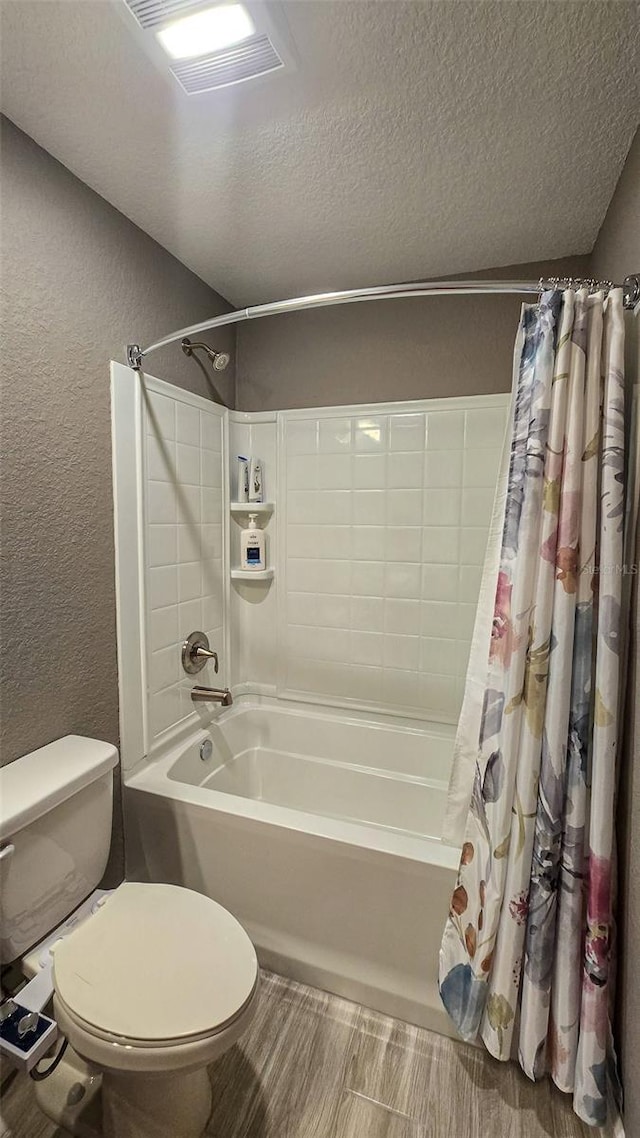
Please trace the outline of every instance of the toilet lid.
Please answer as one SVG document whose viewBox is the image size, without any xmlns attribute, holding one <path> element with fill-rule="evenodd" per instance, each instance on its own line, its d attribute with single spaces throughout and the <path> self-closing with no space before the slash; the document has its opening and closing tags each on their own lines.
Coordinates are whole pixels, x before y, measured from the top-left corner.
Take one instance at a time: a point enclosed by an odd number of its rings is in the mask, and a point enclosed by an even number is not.
<svg viewBox="0 0 640 1138">
<path fill-rule="evenodd" d="M 258 967 L 254 947 L 240 923 L 219 904 L 200 894 L 174 885 L 122 883 L 100 910 L 55 947 L 53 959 L 54 990 L 74 1015 L 100 1031 L 143 1041 L 174 1040 L 215 1031 L 236 1017 L 250 998 L 255 987 Z"/>
</svg>

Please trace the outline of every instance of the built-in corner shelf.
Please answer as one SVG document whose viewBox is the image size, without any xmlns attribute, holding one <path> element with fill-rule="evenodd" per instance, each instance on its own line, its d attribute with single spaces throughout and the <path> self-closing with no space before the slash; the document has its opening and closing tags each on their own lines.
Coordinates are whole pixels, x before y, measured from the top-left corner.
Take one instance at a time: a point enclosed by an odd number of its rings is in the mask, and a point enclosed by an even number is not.
<svg viewBox="0 0 640 1138">
<path fill-rule="evenodd" d="M 274 503 L 270 502 L 230 502 L 230 510 L 231 514 L 242 514 L 247 515 L 251 513 L 266 515 L 272 513 L 274 509 Z"/>
<path fill-rule="evenodd" d="M 274 576 L 274 568 L 269 568 L 262 570 L 247 570 L 239 568 L 231 568 L 231 579 L 238 580 L 256 582 L 264 582 L 272 580 Z"/>
</svg>

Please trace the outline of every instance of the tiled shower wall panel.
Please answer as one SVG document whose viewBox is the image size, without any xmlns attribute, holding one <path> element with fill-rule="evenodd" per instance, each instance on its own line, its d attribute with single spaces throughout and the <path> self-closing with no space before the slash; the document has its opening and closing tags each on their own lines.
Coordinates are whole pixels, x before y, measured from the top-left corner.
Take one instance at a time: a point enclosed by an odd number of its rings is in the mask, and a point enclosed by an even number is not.
<svg viewBox="0 0 640 1138">
<path fill-rule="evenodd" d="M 448 722 L 458 719 L 508 407 L 508 396 L 489 396 L 401 405 L 280 413 L 281 476 L 279 501 L 281 546 L 278 657 L 279 693 L 356 704 Z"/>
<path fill-rule="evenodd" d="M 224 622 L 224 568 L 223 481 L 224 409 L 177 389 L 175 397 L 146 391 L 143 403 L 145 445 L 143 511 L 147 685 L 149 738 L 151 746 L 161 733 L 195 712 L 190 693 L 195 682 L 213 687 L 225 683 Z M 209 662 L 197 677 L 187 676 L 181 666 L 181 644 L 196 629 L 207 633 L 211 646 L 221 653 L 221 672 L 216 676 Z"/>
</svg>

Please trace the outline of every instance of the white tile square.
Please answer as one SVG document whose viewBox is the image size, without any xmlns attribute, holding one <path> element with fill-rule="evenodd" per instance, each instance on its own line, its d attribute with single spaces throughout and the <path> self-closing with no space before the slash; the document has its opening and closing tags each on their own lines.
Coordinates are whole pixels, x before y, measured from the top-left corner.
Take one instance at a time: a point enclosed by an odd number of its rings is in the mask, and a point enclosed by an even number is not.
<svg viewBox="0 0 640 1138">
<path fill-rule="evenodd" d="M 427 450 L 461 450 L 464 445 L 464 432 L 465 420 L 463 411 L 434 411 L 427 414 Z"/>
<path fill-rule="evenodd" d="M 384 601 L 378 597 L 361 597 L 353 596 L 351 602 L 351 628 L 357 630 L 382 633 L 384 626 Z"/>
<path fill-rule="evenodd" d="M 314 591 L 324 594 L 348 594 L 351 588 L 352 566 L 352 560 L 327 559 L 318 563 L 314 579 Z"/>
<path fill-rule="evenodd" d="M 462 451 L 435 450 L 429 452 L 425 455 L 424 470 L 424 484 L 426 488 L 459 488 L 462 483 Z"/>
<path fill-rule="evenodd" d="M 382 671 L 376 667 L 369 667 L 362 665 L 351 665 L 346 673 L 342 687 L 337 694 L 342 694 L 345 698 L 355 700 L 363 703 L 379 705 L 382 685 Z"/>
<path fill-rule="evenodd" d="M 157 692 L 174 684 L 181 678 L 179 673 L 180 655 L 177 645 L 171 646 L 152 652 L 150 658 L 149 678 L 151 690 Z"/>
<path fill-rule="evenodd" d="M 488 534 L 487 527 L 481 527 L 475 528 L 469 527 L 465 527 L 461 529 L 460 538 L 460 560 L 461 564 L 483 565 L 485 557 Z"/>
<path fill-rule="evenodd" d="M 419 666 L 420 646 L 420 636 L 411 636 L 388 634 L 384 635 L 384 667 L 408 670 L 417 670 Z"/>
<path fill-rule="evenodd" d="M 207 558 L 202 560 L 201 565 L 201 574 L 202 578 L 201 587 L 201 595 L 222 595 L 223 587 L 223 565 L 222 558 Z"/>
<path fill-rule="evenodd" d="M 202 486 L 222 488 L 222 455 L 210 450 L 201 450 L 200 455 L 200 482 Z M 238 472 L 234 471 L 234 478 L 231 483 L 235 488 L 235 481 Z"/>
<path fill-rule="evenodd" d="M 385 608 L 384 627 L 385 633 L 399 635 L 415 635 L 419 634 L 421 616 L 420 601 L 416 599 L 389 598 L 385 599 Z"/>
<path fill-rule="evenodd" d="M 384 593 L 385 561 L 374 561 L 358 560 L 353 562 L 351 582 L 352 593 L 356 596 L 371 596 L 382 597 Z"/>
<path fill-rule="evenodd" d="M 286 563 L 286 588 L 288 592 L 300 592 L 311 593 L 315 592 L 315 585 L 312 579 L 314 574 L 318 569 L 317 561 L 289 556 Z"/>
<path fill-rule="evenodd" d="M 477 604 L 465 603 L 460 603 L 459 607 L 458 628 L 458 636 L 471 642 L 473 634 L 477 609 Z"/>
<path fill-rule="evenodd" d="M 493 499 L 495 492 L 494 487 L 483 487 L 467 486 L 462 492 L 462 526 L 486 526 L 488 531 L 493 511 Z"/>
<path fill-rule="evenodd" d="M 305 419 L 301 420 L 289 419 L 286 424 L 286 454 L 291 455 L 314 455 L 318 449 L 319 425 L 317 419 Z"/>
<path fill-rule="evenodd" d="M 176 604 L 166 607 L 152 610 L 149 616 L 149 644 L 152 651 L 171 645 L 177 645 L 178 639 L 178 610 Z"/>
<path fill-rule="evenodd" d="M 148 521 L 150 525 L 159 524 L 170 524 L 176 522 L 176 490 L 170 482 L 149 481 L 147 488 Z"/>
<path fill-rule="evenodd" d="M 182 563 L 199 561 L 202 555 L 201 538 L 201 532 L 200 527 L 196 526 L 180 525 L 176 527 L 177 531 L 177 561 Z"/>
<path fill-rule="evenodd" d="M 366 631 L 351 631 L 350 662 L 354 664 L 361 664 L 375 667 L 382 665 L 383 655 L 384 637 L 381 633 Z"/>
<path fill-rule="evenodd" d="M 202 604 L 200 599 L 198 599 L 179 604 L 178 611 L 179 638 L 181 641 L 185 639 L 194 631 L 203 630 L 202 609 Z"/>
<path fill-rule="evenodd" d="M 149 603 L 151 609 L 163 608 L 177 603 L 177 570 L 175 566 L 152 567 L 148 571 Z"/>
<path fill-rule="evenodd" d="M 350 453 L 337 453 L 332 455 L 320 454 L 317 459 L 317 486 L 324 490 L 338 489 L 347 490 L 351 488 L 353 475 L 353 459 Z"/>
<path fill-rule="evenodd" d="M 420 489 L 423 481 L 423 466 L 426 456 L 421 452 L 393 452 L 389 454 L 387 462 L 387 485 L 389 489 Z"/>
<path fill-rule="evenodd" d="M 464 486 L 469 487 L 488 487 L 495 489 L 499 467 L 500 455 L 497 450 L 487 449 L 465 450 L 464 455 Z"/>
<path fill-rule="evenodd" d="M 449 602 L 443 602 L 423 601 L 421 607 L 421 636 L 428 638 L 454 639 L 458 636 L 459 624 L 458 604 Z"/>
<path fill-rule="evenodd" d="M 354 490 L 353 495 L 353 524 L 359 526 L 371 526 L 380 525 L 384 522 L 387 496 L 384 490 Z"/>
<path fill-rule="evenodd" d="M 201 596 L 202 579 L 201 567 L 201 563 L 198 561 L 178 565 L 178 599 L 180 603 L 197 599 Z"/>
<path fill-rule="evenodd" d="M 383 674 L 383 683 L 381 701 L 385 706 L 395 707 L 395 706 L 415 708 L 421 707 L 419 681 L 419 673 L 400 669 L 385 668 Z"/>
<path fill-rule="evenodd" d="M 386 494 L 386 519 L 387 525 L 396 526 L 416 526 L 421 525 L 423 505 L 423 490 L 419 489 L 389 490 Z"/>
<path fill-rule="evenodd" d="M 354 419 L 353 426 L 353 444 L 356 452 L 383 452 L 387 449 L 388 426 L 388 420 L 386 416 L 364 416 Z"/>
<path fill-rule="evenodd" d="M 319 659 L 331 660 L 337 663 L 346 663 L 349 659 L 351 634 L 349 630 L 334 628 L 316 628 L 305 630 L 311 643 L 311 651 L 305 650 L 302 655 L 313 656 Z"/>
<path fill-rule="evenodd" d="M 148 563 L 151 567 L 175 564 L 177 557 L 177 529 L 175 525 L 148 525 L 147 530 L 147 549 Z"/>
<path fill-rule="evenodd" d="M 144 398 L 147 421 L 147 434 L 162 438 L 171 440 L 175 439 L 175 401 L 154 392 L 146 392 Z"/>
<path fill-rule="evenodd" d="M 308 622 L 323 627 L 331 627 L 345 629 L 350 628 L 350 611 L 351 599 L 348 595 L 324 594 L 316 594 L 311 603 L 305 594 L 299 594 L 305 598 L 308 615 Z"/>
<path fill-rule="evenodd" d="M 355 489 L 386 489 L 386 466 L 387 458 L 386 454 L 356 454 L 353 459 L 353 484 Z"/>
<path fill-rule="evenodd" d="M 461 490 L 457 488 L 435 488 L 429 487 L 424 489 L 422 519 L 424 524 L 429 526 L 459 526 L 461 514 Z"/>
<path fill-rule="evenodd" d="M 394 527 L 390 526 L 386 528 L 385 543 L 386 561 L 420 562 L 422 551 L 422 530 L 418 527 Z"/>
<path fill-rule="evenodd" d="M 508 410 L 504 407 L 467 410 L 465 416 L 465 449 L 488 447 L 500 450 L 503 444 Z"/>
<path fill-rule="evenodd" d="M 207 412 L 200 411 L 200 447 L 215 452 L 220 455 L 222 450 L 222 425 L 223 421 L 221 417 Z"/>
<path fill-rule="evenodd" d="M 147 477 L 152 480 L 173 482 L 176 478 L 176 444 L 172 441 L 163 439 L 154 435 L 149 435 L 146 442 L 147 464 Z"/>
<path fill-rule="evenodd" d="M 352 529 L 353 542 L 352 549 L 352 556 L 357 560 L 376 561 L 385 559 L 385 528 L 381 526 L 357 526 Z"/>
<path fill-rule="evenodd" d="M 320 418 L 319 423 L 318 445 L 320 453 L 335 453 L 350 451 L 352 444 L 352 420 L 348 418 Z"/>
<path fill-rule="evenodd" d="M 303 558 L 316 559 L 322 556 L 321 547 L 321 527 L 314 524 L 302 524 L 289 527 L 287 538 L 287 556 L 294 558 Z"/>
<path fill-rule="evenodd" d="M 177 501 L 177 516 L 179 524 L 197 525 L 200 523 L 201 513 L 201 489 L 197 486 L 181 485 L 177 487 L 176 495 Z"/>
<path fill-rule="evenodd" d="M 151 696 L 149 705 L 150 709 L 150 724 L 152 736 L 156 737 L 179 721 L 181 717 L 180 690 L 177 684 Z"/>
<path fill-rule="evenodd" d="M 420 678 L 420 704 L 429 716 L 437 721 L 440 717 L 444 722 L 453 720 L 459 715 L 460 705 L 457 682 L 455 677 L 436 674 L 422 674 Z"/>
<path fill-rule="evenodd" d="M 474 604 L 477 604 L 480 589 L 482 574 L 482 566 L 478 565 L 461 565 L 459 575 L 459 597 L 460 601 Z"/>
<path fill-rule="evenodd" d="M 420 643 L 420 668 L 423 672 L 442 675 L 454 676 L 458 675 L 459 647 L 459 642 L 455 640 L 431 637 L 422 637 Z"/>
<path fill-rule="evenodd" d="M 385 597 L 414 598 L 420 597 L 421 568 L 418 563 L 387 563 L 385 569 Z"/>
<path fill-rule="evenodd" d="M 436 526 L 431 527 L 425 526 L 423 530 L 422 559 L 424 563 L 433 564 L 452 563 L 457 562 L 459 554 L 460 531 L 458 527 Z"/>
<path fill-rule="evenodd" d="M 314 512 L 308 516 L 313 517 L 318 524 L 343 525 L 350 525 L 352 509 L 351 503 L 352 495 L 350 490 L 321 490 L 316 493 L 314 505 Z"/>
<path fill-rule="evenodd" d="M 322 525 L 316 527 L 317 537 L 316 556 L 332 560 L 343 560 L 351 557 L 352 553 L 354 530 L 350 525 Z"/>
<path fill-rule="evenodd" d="M 200 446 L 200 423 L 198 410 L 194 407 L 178 400 L 176 403 L 176 436 L 177 442 L 189 444 L 196 447 Z"/>
<path fill-rule="evenodd" d="M 201 546 L 201 555 L 203 559 L 220 558 L 223 556 L 223 528 L 221 523 L 204 524 L 199 527 Z M 185 558 L 185 560 L 193 560 L 193 558 Z"/>
<path fill-rule="evenodd" d="M 286 685 L 291 691 L 310 692 L 315 694 L 324 692 L 326 674 L 323 664 L 318 661 L 296 657 L 288 662 Z"/>
<path fill-rule="evenodd" d="M 201 510 L 200 517 L 203 525 L 220 524 L 222 517 L 222 499 L 220 489 L 206 486 L 201 488 Z"/>
<path fill-rule="evenodd" d="M 181 443 L 178 443 L 176 449 L 176 468 L 178 481 L 183 484 L 200 485 L 200 450 L 199 446 L 193 446 Z M 214 452 L 207 452 L 211 454 Z"/>
<path fill-rule="evenodd" d="M 286 510 L 287 516 L 286 520 L 288 526 L 302 524 L 317 520 L 316 501 L 317 492 L 312 490 L 306 490 L 289 489 L 286 498 Z"/>
<path fill-rule="evenodd" d="M 316 455 L 299 455 L 288 457 L 286 465 L 287 490 L 301 490 L 316 489 L 318 485 L 318 459 Z"/>
<path fill-rule="evenodd" d="M 416 413 L 397 413 L 389 416 L 389 449 L 393 451 L 423 451 L 426 443 L 426 420 L 423 412 Z"/>
<path fill-rule="evenodd" d="M 203 624 L 205 629 L 220 628 L 223 623 L 223 605 L 221 591 L 218 595 L 210 595 L 202 597 L 202 616 Z M 214 643 L 213 649 L 221 652 L 221 646 Z"/>
<path fill-rule="evenodd" d="M 423 600 L 436 601 L 456 601 L 458 594 L 458 568 L 456 564 L 423 564 L 422 569 L 421 596 Z"/>
</svg>

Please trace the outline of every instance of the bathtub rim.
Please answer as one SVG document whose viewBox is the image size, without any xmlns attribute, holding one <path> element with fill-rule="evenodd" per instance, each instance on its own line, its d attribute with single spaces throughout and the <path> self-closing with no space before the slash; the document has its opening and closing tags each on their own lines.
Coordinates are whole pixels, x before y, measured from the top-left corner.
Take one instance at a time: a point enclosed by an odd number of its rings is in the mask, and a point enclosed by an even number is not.
<svg viewBox="0 0 640 1138">
<path fill-rule="evenodd" d="M 199 745 L 208 735 L 212 725 L 218 725 L 249 711 L 269 709 L 296 716 L 310 715 L 308 705 L 283 708 L 278 701 L 263 697 L 258 699 L 245 697 L 211 723 L 187 730 L 169 746 L 138 764 L 134 770 L 123 772 L 124 789 L 153 794 L 182 804 L 232 816 L 262 825 L 273 826 L 362 849 L 372 854 L 400 857 L 410 861 L 435 865 L 448 870 L 458 869 L 460 850 L 446 844 L 438 838 L 408 834 L 360 822 L 345 821 L 210 789 L 177 780 L 169 776 L 169 771 L 190 747 Z M 357 724 L 370 723 L 377 727 L 406 730 L 412 734 L 429 735 L 453 739 L 453 731 L 440 724 L 433 730 L 429 724 L 417 729 L 415 722 L 391 724 L 388 716 L 373 717 L 363 713 L 357 716 L 332 713 L 321 717 Z"/>
</svg>

